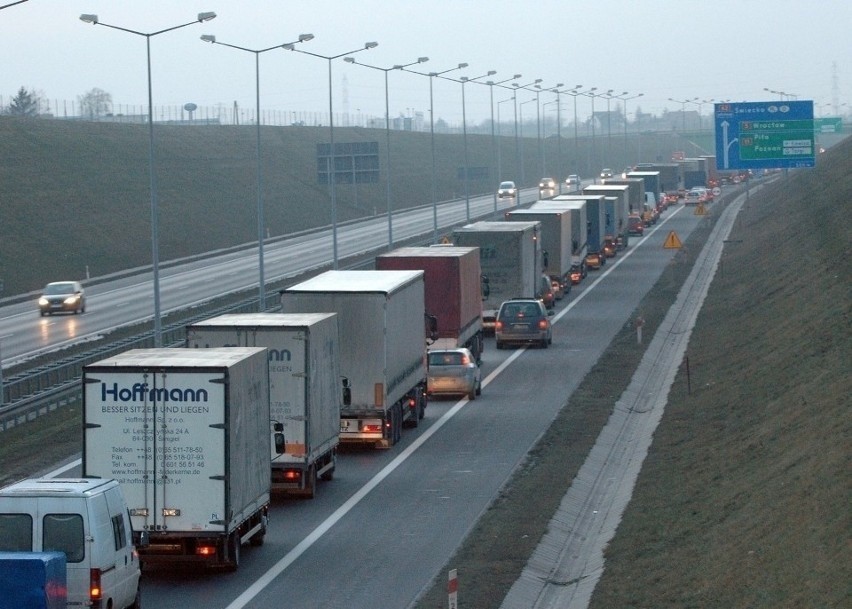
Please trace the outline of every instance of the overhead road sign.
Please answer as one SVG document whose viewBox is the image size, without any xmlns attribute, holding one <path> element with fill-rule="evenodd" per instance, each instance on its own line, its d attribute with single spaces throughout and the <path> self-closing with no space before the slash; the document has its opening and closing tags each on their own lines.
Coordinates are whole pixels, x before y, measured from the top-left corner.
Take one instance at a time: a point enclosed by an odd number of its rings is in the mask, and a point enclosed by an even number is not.
<svg viewBox="0 0 852 609">
<path fill-rule="evenodd" d="M 768 102 L 715 103 L 715 124 L 716 160 L 718 169 L 760 169 L 814 167 L 815 161 L 815 144 L 813 106 L 813 101 L 772 101 Z"/>
</svg>

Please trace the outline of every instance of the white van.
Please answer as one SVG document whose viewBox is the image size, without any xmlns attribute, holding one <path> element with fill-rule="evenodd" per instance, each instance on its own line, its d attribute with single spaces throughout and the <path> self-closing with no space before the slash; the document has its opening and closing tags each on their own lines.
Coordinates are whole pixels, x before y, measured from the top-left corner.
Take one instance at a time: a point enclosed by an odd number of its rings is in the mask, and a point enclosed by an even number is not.
<svg viewBox="0 0 852 609">
<path fill-rule="evenodd" d="M 40 478 L 24 480 L 0 489 L 0 551 L 29 552 L 60 551 L 67 556 L 67 607 L 90 606 L 119 609 L 141 608 L 139 559 L 132 545 L 132 531 L 127 507 L 118 483 L 114 480 Z"/>
</svg>

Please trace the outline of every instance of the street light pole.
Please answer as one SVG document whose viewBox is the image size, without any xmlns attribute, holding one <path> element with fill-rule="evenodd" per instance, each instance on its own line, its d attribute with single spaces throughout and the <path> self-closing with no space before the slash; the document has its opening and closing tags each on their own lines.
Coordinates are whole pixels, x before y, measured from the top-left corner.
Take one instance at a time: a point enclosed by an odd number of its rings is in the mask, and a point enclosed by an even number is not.
<svg viewBox="0 0 852 609">
<path fill-rule="evenodd" d="M 612 164 L 611 155 L 611 108 L 610 103 L 612 99 L 622 96 L 627 95 L 627 90 L 618 95 L 614 95 L 612 88 L 606 92 L 605 96 L 607 101 L 607 152 L 608 164 Z"/>
<path fill-rule="evenodd" d="M 519 104 L 519 119 L 520 125 L 521 139 L 523 139 L 523 111 L 522 107 L 526 104 L 535 102 L 535 99 L 531 99 L 526 101 Z M 522 161 L 521 166 L 521 183 L 525 183 L 525 164 L 523 160 L 523 146 L 521 152 L 521 157 Z"/>
<path fill-rule="evenodd" d="M 433 82 L 434 78 L 446 73 L 468 67 L 468 63 L 459 63 L 456 67 L 438 72 L 422 73 L 411 70 L 405 70 L 413 73 L 428 76 L 429 80 L 430 120 L 430 140 L 432 169 L 431 176 L 431 185 L 433 220 L 433 243 L 438 244 L 437 192 L 435 139 L 434 124 Z"/>
<path fill-rule="evenodd" d="M 333 110 L 332 79 L 332 60 L 359 52 L 377 47 L 378 42 L 367 42 L 363 47 L 332 56 L 322 55 L 298 49 L 293 45 L 286 45 L 282 47 L 287 50 L 308 55 L 326 60 L 328 64 L 329 116 L 330 138 L 330 144 L 328 166 L 328 177 L 330 184 L 331 212 L 333 251 L 333 269 L 337 270 L 339 265 L 336 210 L 336 191 L 335 186 L 336 178 Z"/>
<path fill-rule="evenodd" d="M 154 36 L 198 23 L 209 21 L 216 17 L 216 12 L 203 12 L 198 14 L 196 20 L 190 22 L 153 32 L 147 33 L 100 22 L 96 14 L 81 14 L 80 18 L 83 22 L 106 27 L 145 37 L 146 41 L 148 99 L 149 155 L 151 226 L 153 290 L 154 294 L 154 325 L 153 338 L 155 347 L 162 347 L 162 336 L 159 275 L 158 222 L 158 205 L 155 160 L 153 103 L 150 40 Z"/>
<path fill-rule="evenodd" d="M 499 154 L 497 150 L 496 142 L 494 118 L 494 107 L 493 88 L 496 84 L 498 86 L 521 77 L 521 74 L 515 74 L 513 77 L 495 82 L 490 80 L 483 84 L 489 86 L 490 98 L 491 124 L 492 156 L 492 162 L 494 167 L 498 167 L 499 163 Z M 493 192 L 493 197 L 494 211 L 496 214 L 498 205 L 496 188 Z M 500 172 L 498 169 L 498 175 Z"/>
<path fill-rule="evenodd" d="M 415 61 L 405 64 L 396 64 L 388 68 L 384 68 L 376 66 L 358 62 L 353 57 L 344 57 L 345 62 L 381 71 L 384 73 L 386 112 L 386 183 L 387 199 L 388 233 L 388 250 L 393 249 L 392 210 L 391 183 L 391 159 L 390 136 L 389 99 L 388 75 L 391 70 L 400 70 L 410 66 L 428 61 L 429 57 L 420 57 Z"/>
<path fill-rule="evenodd" d="M 519 166 L 519 174 L 521 177 L 521 183 L 518 184 L 518 191 L 520 192 L 524 179 L 525 169 L 524 171 L 523 152 L 522 148 L 519 148 L 518 154 Z M 515 89 L 516 93 L 518 89 L 530 90 L 529 87 L 537 85 L 543 80 L 539 78 L 529 83 L 522 85 L 513 82 L 512 85 Z M 516 123 L 516 146 L 517 144 L 517 122 Z M 517 102 L 516 104 L 516 121 L 517 121 Z M 521 133 L 523 127 L 521 123 Z M 522 119 L 522 112 L 521 114 L 521 121 Z"/>
<path fill-rule="evenodd" d="M 256 90 L 256 177 L 257 213 L 258 255 L 259 285 L 259 312 L 264 312 L 266 308 L 265 277 L 264 264 L 264 228 L 265 228 L 263 199 L 262 194 L 262 167 L 261 144 L 260 113 L 260 81 L 259 58 L 261 53 L 284 47 L 284 43 L 263 49 L 253 49 L 217 41 L 214 35 L 202 35 L 201 40 L 207 42 L 255 54 Z M 301 34 L 295 42 L 285 44 L 295 44 L 312 40 L 314 36 L 310 34 Z"/>
<path fill-rule="evenodd" d="M 629 163 L 628 142 L 628 124 L 627 101 L 638 98 L 644 95 L 643 93 L 640 93 L 629 97 L 625 97 L 617 96 L 624 101 L 624 150 L 625 162 Z M 639 139 L 639 136 L 637 132 L 637 139 Z"/>
<path fill-rule="evenodd" d="M 695 98 L 684 100 L 676 100 L 672 98 L 667 99 L 675 103 L 680 103 L 682 106 L 682 135 L 685 134 L 686 130 L 685 107 L 687 103 L 695 102 L 699 97 L 693 97 Z"/>
<path fill-rule="evenodd" d="M 448 80 L 452 80 L 461 83 L 462 95 L 463 127 L 464 170 L 463 175 L 466 211 L 466 220 L 470 222 L 470 208 L 469 185 L 468 174 L 469 170 L 468 149 L 467 140 L 466 117 L 465 85 L 469 82 L 473 82 L 496 74 L 495 70 L 490 70 L 485 74 L 471 78 L 463 76 L 458 80 L 444 77 Z"/>
<path fill-rule="evenodd" d="M 497 102 L 497 108 L 498 137 L 502 139 L 502 125 L 500 117 L 500 105 L 513 100 L 515 98 L 511 97 Z M 497 151 L 498 181 L 499 182 L 503 182 L 502 157 L 501 150 L 502 146 L 499 142 L 498 144 Z"/>
<path fill-rule="evenodd" d="M 594 167 L 597 163 L 596 136 L 596 125 L 594 105 L 594 101 L 596 97 L 602 97 L 606 93 L 596 94 L 593 92 L 597 90 L 597 86 L 592 88 L 582 94 L 591 98 L 591 119 L 592 143 L 590 161 L 591 171 L 597 171 Z M 597 180 L 595 177 L 595 183 Z"/>
</svg>

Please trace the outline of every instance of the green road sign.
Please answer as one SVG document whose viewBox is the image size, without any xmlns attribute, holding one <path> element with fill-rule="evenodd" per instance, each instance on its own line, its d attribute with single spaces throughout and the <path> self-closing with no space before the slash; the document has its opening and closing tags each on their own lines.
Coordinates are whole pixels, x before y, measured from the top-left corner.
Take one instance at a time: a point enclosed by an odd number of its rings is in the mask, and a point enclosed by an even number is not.
<svg viewBox="0 0 852 609">
<path fill-rule="evenodd" d="M 792 160 L 814 156 L 814 120 L 805 120 L 768 120 L 744 121 L 740 123 L 740 158 L 746 160 L 787 159 Z"/>
<path fill-rule="evenodd" d="M 842 117 L 827 117 L 823 118 L 814 119 L 816 133 L 841 133 L 842 129 Z"/>
</svg>

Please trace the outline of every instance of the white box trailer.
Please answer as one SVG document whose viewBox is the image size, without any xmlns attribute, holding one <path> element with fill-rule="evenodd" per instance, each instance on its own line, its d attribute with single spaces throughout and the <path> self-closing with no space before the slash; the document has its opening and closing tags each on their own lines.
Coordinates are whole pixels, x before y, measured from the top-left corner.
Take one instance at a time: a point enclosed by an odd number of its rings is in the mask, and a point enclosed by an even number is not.
<svg viewBox="0 0 852 609">
<path fill-rule="evenodd" d="M 332 480 L 336 465 L 342 392 L 339 364 L 339 347 L 337 315 L 333 313 L 282 314 L 274 313 L 249 313 L 245 314 L 227 314 L 195 323 L 186 328 L 186 346 L 190 348 L 233 347 L 267 347 L 269 371 L 271 479 L 273 492 L 314 497 L 318 479 Z"/>
<path fill-rule="evenodd" d="M 129 507 L 136 545 L 143 563 L 184 562 L 238 568 L 242 543 L 261 544 L 267 529 L 270 494 L 268 366 L 266 348 L 237 348 L 185 349 L 160 348 L 131 350 L 83 367 L 83 476 L 117 479 Z"/>
<path fill-rule="evenodd" d="M 559 281 L 562 291 L 568 291 L 571 285 L 570 272 L 572 264 L 572 240 L 571 211 L 566 209 L 520 209 L 509 211 L 506 216 L 508 221 L 537 221 L 541 223 L 542 271 L 553 280 Z"/>
<path fill-rule="evenodd" d="M 497 312 L 503 301 L 517 297 L 535 297 L 539 292 L 542 269 L 541 249 L 539 237 L 541 230 L 540 221 L 515 222 L 479 221 L 453 230 L 453 243 L 458 246 L 479 248 L 482 273 L 488 279 L 489 293 L 482 305 L 483 328 L 487 331 L 493 332 Z"/>
<path fill-rule="evenodd" d="M 585 275 L 586 257 L 588 253 L 588 218 L 586 206 L 586 197 L 582 195 L 560 195 L 550 200 L 537 202 L 529 209 L 567 209 L 571 211 L 572 249 L 572 264 L 580 267 Z"/>
<path fill-rule="evenodd" d="M 338 317 L 340 341 L 340 372 L 346 384 L 340 419 L 340 443 L 367 443 L 385 449 L 400 440 L 404 422 L 415 427 L 424 416 L 426 404 L 426 320 L 424 298 L 424 272 L 419 270 L 384 270 L 338 271 L 326 272 L 281 291 L 282 313 L 335 312 Z"/>
</svg>

